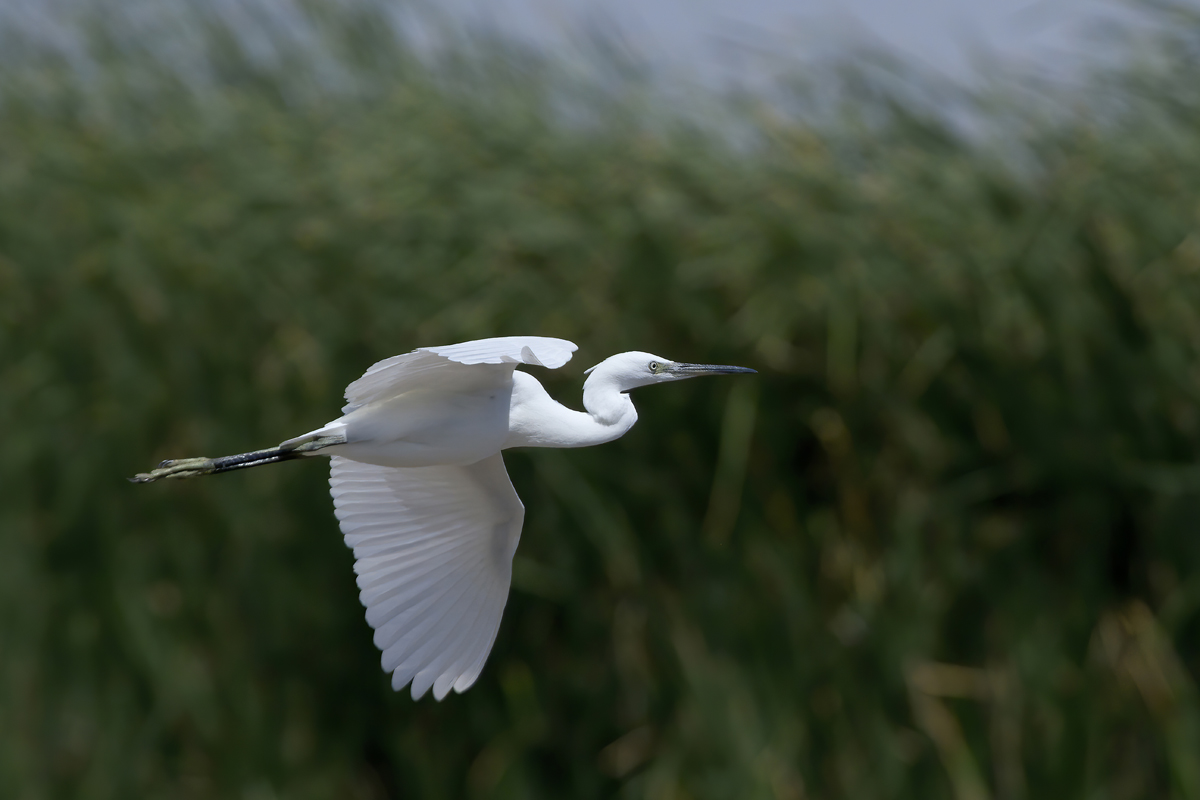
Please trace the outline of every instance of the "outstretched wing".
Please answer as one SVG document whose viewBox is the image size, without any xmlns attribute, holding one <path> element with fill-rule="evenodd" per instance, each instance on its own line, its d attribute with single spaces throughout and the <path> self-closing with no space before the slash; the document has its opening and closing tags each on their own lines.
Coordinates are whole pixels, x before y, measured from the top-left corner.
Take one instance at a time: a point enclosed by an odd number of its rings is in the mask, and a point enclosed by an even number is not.
<svg viewBox="0 0 1200 800">
<path fill-rule="evenodd" d="M 463 365 L 493 364 L 504 365 L 530 364 L 554 368 L 559 368 L 569 361 L 577 346 L 567 340 L 533 336 L 491 338 L 451 345 L 419 348 L 411 352 L 379 361 L 368 369 L 362 376 L 347 387 L 345 395 L 348 404 L 341 410 L 346 413 L 376 400 L 402 393 L 410 385 L 416 385 L 432 370 L 445 370 L 451 362 Z M 510 370 L 503 375 L 505 379 L 512 374 Z M 438 377 L 444 379 L 444 373 Z"/>
<path fill-rule="evenodd" d="M 460 693 L 475 683 L 494 641 L 510 588 L 512 561 L 523 523 L 524 508 L 508 477 L 500 453 L 472 465 L 392 469 L 333 456 L 330 483 L 337 516 L 347 545 L 354 549 L 360 596 L 386 671 L 393 673 L 392 684 L 397 691 L 411 681 L 411 696 L 417 700 L 432 686 L 435 698 L 441 700 L 451 688 Z"/>
</svg>

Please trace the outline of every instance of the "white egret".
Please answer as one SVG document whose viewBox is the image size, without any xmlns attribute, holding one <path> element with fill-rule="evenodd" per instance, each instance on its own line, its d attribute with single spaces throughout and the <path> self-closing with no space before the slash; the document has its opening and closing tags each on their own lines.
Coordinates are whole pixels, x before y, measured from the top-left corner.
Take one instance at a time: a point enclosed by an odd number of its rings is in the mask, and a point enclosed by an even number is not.
<svg viewBox="0 0 1200 800">
<path fill-rule="evenodd" d="M 342 416 L 324 426 L 269 449 L 225 457 L 170 460 L 130 480 L 137 482 L 211 474 L 315 455 L 332 455 L 330 483 L 335 509 L 347 545 L 353 549 L 361 600 L 395 690 L 409 683 L 415 700 L 431 688 L 439 701 L 452 689 L 461 693 L 477 680 L 494 641 L 509 591 L 513 558 L 522 527 L 525 510 L 507 475 L 500 451 L 515 447 L 583 447 L 612 441 L 624 435 L 638 420 L 629 389 L 710 374 L 755 372 L 743 367 L 678 363 L 642 351 L 617 354 L 592 367 L 582 389 L 585 412 L 574 411 L 553 400 L 535 377 L 515 369 L 520 364 L 559 368 L 570 359 L 577 345 L 561 339 L 525 336 L 495 338 L 417 350 L 378 362 L 347 387 Z"/>
</svg>

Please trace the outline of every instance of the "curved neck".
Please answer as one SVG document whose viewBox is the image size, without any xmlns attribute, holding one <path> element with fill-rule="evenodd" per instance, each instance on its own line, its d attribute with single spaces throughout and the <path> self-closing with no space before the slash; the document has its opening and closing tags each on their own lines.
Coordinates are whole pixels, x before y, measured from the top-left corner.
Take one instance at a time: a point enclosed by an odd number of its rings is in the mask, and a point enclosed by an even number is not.
<svg viewBox="0 0 1200 800">
<path fill-rule="evenodd" d="M 626 433 L 637 420 L 636 411 L 628 395 L 621 393 L 614 381 L 602 379 L 597 380 L 594 374 L 585 382 L 583 396 L 586 413 L 569 409 L 551 398 L 534 376 L 518 371 L 514 373 L 513 391 L 509 417 L 509 434 L 503 448 L 526 446 L 561 448 L 584 447 L 613 441 Z"/>
<path fill-rule="evenodd" d="M 589 415 L 597 422 L 604 426 L 618 425 L 628 417 L 632 417 L 622 432 L 626 432 L 636 420 L 636 411 L 628 394 L 621 392 L 617 383 L 611 376 L 603 375 L 593 372 L 586 380 L 583 387 L 583 404 Z"/>
</svg>

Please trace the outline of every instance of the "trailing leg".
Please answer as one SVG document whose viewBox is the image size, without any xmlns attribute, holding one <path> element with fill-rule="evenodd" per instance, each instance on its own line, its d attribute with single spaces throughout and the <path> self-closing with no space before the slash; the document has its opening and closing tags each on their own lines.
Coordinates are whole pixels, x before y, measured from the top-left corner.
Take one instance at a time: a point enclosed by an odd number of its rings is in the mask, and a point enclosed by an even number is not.
<svg viewBox="0 0 1200 800">
<path fill-rule="evenodd" d="M 345 442 L 345 435 L 323 436 L 301 441 L 291 440 L 273 448 L 217 458 L 202 457 L 164 460 L 157 468 L 147 473 L 140 473 L 129 479 L 131 482 L 140 483 L 152 482 L 164 478 L 183 478 L 224 472 L 299 458 L 328 446 Z"/>
</svg>

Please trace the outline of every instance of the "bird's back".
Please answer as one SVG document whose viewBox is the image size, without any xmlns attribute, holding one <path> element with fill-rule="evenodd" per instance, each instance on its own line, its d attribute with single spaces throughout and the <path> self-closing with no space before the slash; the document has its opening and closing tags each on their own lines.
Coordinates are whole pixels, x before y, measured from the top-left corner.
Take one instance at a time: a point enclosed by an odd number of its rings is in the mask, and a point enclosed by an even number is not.
<svg viewBox="0 0 1200 800">
<path fill-rule="evenodd" d="M 343 427 L 347 443 L 329 448 L 328 452 L 365 463 L 395 467 L 415 467 L 471 464 L 499 452 L 508 433 L 508 421 L 514 364 L 464 365 L 448 362 L 436 371 L 422 376 L 423 381 L 353 409 L 338 421 Z"/>
<path fill-rule="evenodd" d="M 493 338 L 451 345 L 422 348 L 377 362 L 347 388 L 343 416 L 321 428 L 284 442 L 283 446 L 326 437 L 342 438 L 346 441 L 323 448 L 322 455 L 338 455 L 368 464 L 403 468 L 475 463 L 500 451 L 507 436 L 513 371 L 518 364 L 532 364 L 556 368 L 568 361 L 576 347 L 572 342 L 545 337 L 522 336 Z"/>
</svg>

